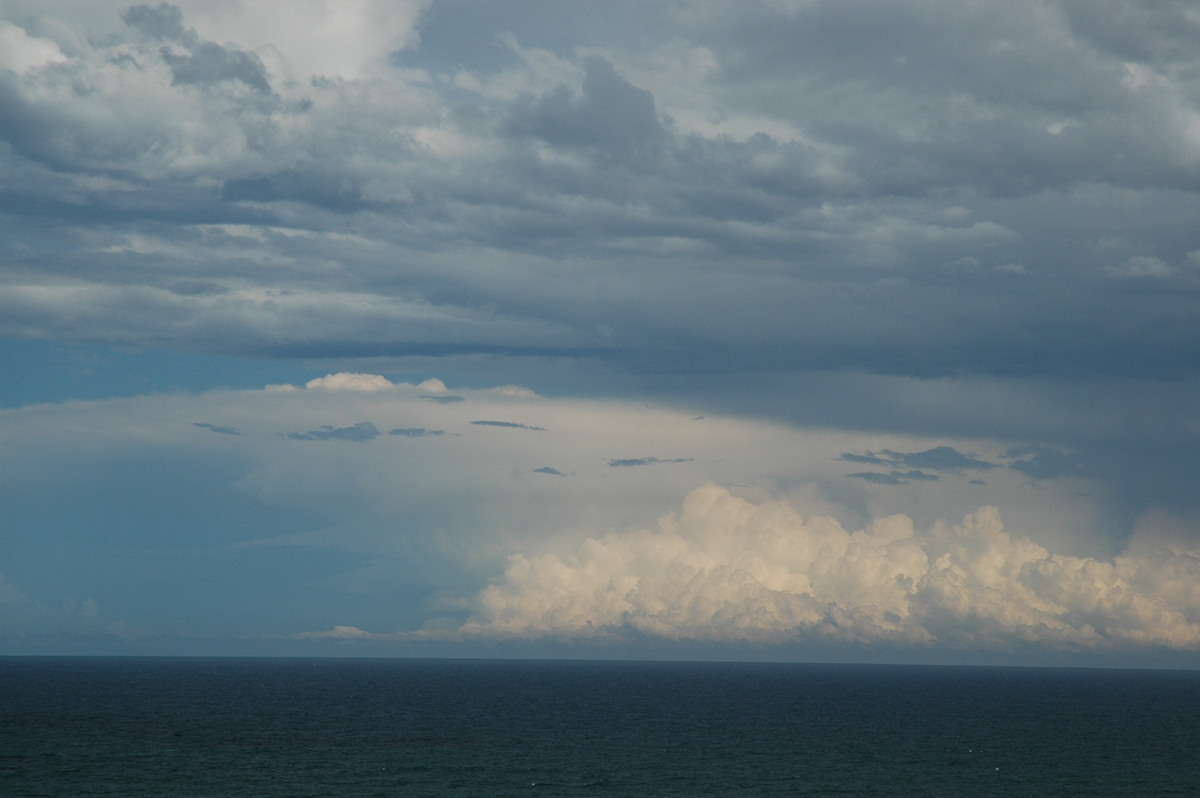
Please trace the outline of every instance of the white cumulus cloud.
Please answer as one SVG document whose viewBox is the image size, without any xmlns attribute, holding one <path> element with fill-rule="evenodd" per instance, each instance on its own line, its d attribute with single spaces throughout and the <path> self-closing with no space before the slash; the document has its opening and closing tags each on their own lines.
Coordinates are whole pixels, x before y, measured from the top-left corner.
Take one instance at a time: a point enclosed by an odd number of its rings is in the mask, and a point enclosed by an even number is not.
<svg viewBox="0 0 1200 798">
<path fill-rule="evenodd" d="M 662 517 L 655 527 L 615 531 L 589 538 L 573 553 L 515 554 L 510 559 L 502 580 L 479 593 L 476 613 L 462 629 L 465 634 L 494 637 L 603 636 L 636 633 L 672 639 L 779 642 L 809 639 L 862 643 L 935 643 L 965 647 L 1004 648 L 1023 643 L 1087 649 L 1150 645 L 1181 649 L 1200 647 L 1200 553 L 1160 549 L 1105 560 L 1052 554 L 1029 538 L 1008 535 L 995 508 L 984 508 L 955 524 L 937 524 L 929 535 L 918 535 L 910 518 L 901 514 L 877 519 L 860 531 L 849 532 L 834 518 L 803 515 L 789 500 L 747 501 L 711 483 L 690 493 L 679 513 Z"/>
<path fill-rule="evenodd" d="M 306 383 L 306 388 L 333 391 L 376 391 L 385 390 L 395 387 L 393 383 L 381 375 L 342 372 L 311 380 Z"/>
</svg>

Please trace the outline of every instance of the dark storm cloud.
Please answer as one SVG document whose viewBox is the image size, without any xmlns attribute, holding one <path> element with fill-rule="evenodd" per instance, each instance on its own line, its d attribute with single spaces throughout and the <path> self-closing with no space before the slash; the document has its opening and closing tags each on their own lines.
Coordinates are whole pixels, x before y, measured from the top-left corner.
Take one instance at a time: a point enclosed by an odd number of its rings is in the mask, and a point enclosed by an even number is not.
<svg viewBox="0 0 1200 798">
<path fill-rule="evenodd" d="M 340 290 L 453 310 L 449 322 L 430 336 L 415 322 L 411 340 L 384 318 L 318 329 L 308 342 L 293 332 L 267 338 L 252 331 L 292 313 L 285 303 L 211 303 L 167 310 L 192 316 L 197 334 L 179 345 L 289 356 L 455 356 L 472 353 L 600 358 L 640 373 L 848 369 L 907 376 L 1194 373 L 1200 347 L 1188 257 L 1198 246 L 1183 220 L 1200 212 L 1195 193 L 1178 194 L 1178 176 L 1193 172 L 1179 125 L 1131 124 L 1128 119 L 1176 119 L 1169 94 L 1124 84 L 1102 51 L 1063 56 L 1056 47 L 1103 16 L 1072 5 L 1070 24 L 1022 4 L 1005 13 L 987 4 L 953 16 L 937 6 L 807 6 L 791 10 L 703 3 L 671 22 L 658 12 L 645 16 L 708 49 L 715 60 L 701 85 L 717 122 L 742 114 L 799 131 L 792 141 L 776 128 L 735 136 L 684 129 L 662 106 L 671 84 L 655 85 L 629 53 L 561 57 L 576 71 L 511 100 L 457 90 L 455 115 L 439 117 L 431 90 L 403 86 L 403 112 L 329 80 L 296 87 L 277 103 L 246 103 L 237 95 L 171 99 L 229 127 L 211 141 L 244 141 L 245 152 L 192 160 L 210 171 L 186 179 L 216 180 L 226 209 L 276 213 L 281 224 L 311 232 L 303 239 L 212 243 L 203 271 L 334 296 Z M 120 232 L 142 233 L 154 190 L 183 185 L 176 166 L 153 158 L 196 148 L 165 114 L 153 124 L 97 126 L 94 116 L 74 115 L 12 76 L 2 118 L 16 149 L 62 169 L 118 169 L 141 176 L 119 194 L 132 208 Z M 132 55 L 156 60 L 167 42 L 173 80 L 214 88 L 235 84 L 266 91 L 268 76 L 230 45 L 211 51 L 178 6 L 129 8 L 125 25 L 155 46 Z M 547 23 L 516 3 L 510 27 L 533 42 L 552 42 Z M 414 142 L 418 128 L 470 142 L 466 161 Z M 1152 38 L 1179 13 L 1138 6 L 1136 28 Z M 136 278 L 65 265 L 56 267 L 126 287 Z M 1190 49 L 1175 45 L 1148 64 L 1188 64 Z M 282 273 L 246 266 L 263 251 L 288 263 Z M 535 67 L 516 43 L 495 68 Z M 257 317 L 242 325 L 204 324 L 232 315 Z M 1106 183 L 1147 191 L 1144 196 L 1104 192 Z M 48 311 L 38 306 L 22 316 L 24 330 Z M 436 4 L 429 14 L 444 29 L 452 20 Z M 115 199 L 91 190 L 90 209 Z M 175 261 L 193 280 L 202 269 Z M 573 278 L 586 261 L 587 281 Z M 178 224 L 164 237 L 187 235 Z"/>
<path fill-rule="evenodd" d="M 340 440 L 356 442 L 367 442 L 378 437 L 381 433 L 372 423 L 363 421 L 349 427 L 336 428 L 328 425 L 304 433 L 294 432 L 290 433 L 285 437 L 295 440 Z"/>
</svg>

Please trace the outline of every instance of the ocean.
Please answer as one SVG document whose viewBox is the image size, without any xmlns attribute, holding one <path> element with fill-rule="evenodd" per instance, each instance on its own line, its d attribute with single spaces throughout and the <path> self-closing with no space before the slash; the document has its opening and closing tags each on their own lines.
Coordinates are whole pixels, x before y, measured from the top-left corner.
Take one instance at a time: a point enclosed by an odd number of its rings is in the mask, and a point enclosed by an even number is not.
<svg viewBox="0 0 1200 798">
<path fill-rule="evenodd" d="M 291 796 L 1189 796 L 1200 796 L 1200 672 L 962 667 L 585 661 L 0 657 L 0 796 Z"/>
</svg>

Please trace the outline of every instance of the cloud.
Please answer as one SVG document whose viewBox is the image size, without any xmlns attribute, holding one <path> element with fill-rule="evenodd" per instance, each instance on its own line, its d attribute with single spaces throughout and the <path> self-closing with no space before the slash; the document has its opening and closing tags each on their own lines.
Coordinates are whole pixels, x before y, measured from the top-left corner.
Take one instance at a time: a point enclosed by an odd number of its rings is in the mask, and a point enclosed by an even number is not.
<svg viewBox="0 0 1200 798">
<path fill-rule="evenodd" d="M 422 399 L 440 404 L 451 404 L 464 401 L 464 397 L 452 394 L 443 396 L 425 395 L 421 396 Z"/>
<path fill-rule="evenodd" d="M 342 440 L 356 442 L 365 442 L 375 439 L 380 435 L 380 431 L 370 422 L 364 421 L 349 427 L 337 428 L 327 425 L 305 433 L 294 432 L 287 434 L 287 438 L 295 440 Z"/>
<path fill-rule="evenodd" d="M 1144 279 L 1156 279 L 1168 277 L 1175 273 L 1175 269 L 1160 258 L 1152 256 L 1136 256 L 1119 266 L 1110 266 L 1107 270 L 1109 274 L 1121 278 Z"/>
<path fill-rule="evenodd" d="M 246 201 L 256 202 L 289 201 L 306 203 L 332 210 L 352 211 L 361 205 L 363 188 L 359 181 L 337 174 L 330 174 L 317 165 L 300 164 L 295 167 L 264 175 L 259 175 L 227 181 L 222 186 L 222 199 L 233 202 Z"/>
<path fill-rule="evenodd" d="M 1078 453 L 1070 453 L 1048 447 L 1030 446 L 1015 447 L 1006 451 L 1002 456 L 1010 462 L 1004 465 L 982 460 L 946 446 L 940 446 L 922 452 L 908 453 L 885 450 L 878 453 L 871 451 L 864 453 L 842 453 L 838 459 L 847 462 L 884 466 L 915 466 L 951 474 L 960 474 L 966 471 L 983 470 L 1005 467 L 1022 474 L 1033 481 L 1071 477 L 1086 478 L 1096 476 L 1097 470 Z M 917 468 L 904 472 L 894 470 L 887 474 L 872 472 L 859 472 L 846 475 L 880 484 L 904 484 L 910 480 L 938 480 L 938 476 L 926 473 Z"/>
<path fill-rule="evenodd" d="M 30 36 L 26 30 L 7 21 L 0 20 L 0 68 L 8 69 L 20 73 L 50 64 L 67 60 L 65 55 L 53 41 L 43 38 Z"/>
<path fill-rule="evenodd" d="M 911 470 L 906 472 L 894 471 L 887 474 L 872 472 L 860 472 L 847 474 L 848 477 L 860 479 L 876 484 L 885 485 L 904 485 L 914 481 L 939 481 L 941 477 L 916 470 Z"/>
<path fill-rule="evenodd" d="M 997 464 L 984 461 L 948 446 L 939 446 L 925 451 L 907 453 L 888 450 L 883 450 L 877 454 L 871 450 L 864 454 L 852 453 L 843 453 L 840 457 L 843 461 L 891 466 L 902 466 L 928 469 L 950 473 L 960 473 L 967 470 L 985 470 L 996 468 Z M 915 478 L 925 478 L 919 475 Z"/>
<path fill-rule="evenodd" d="M 644 458 L 608 459 L 608 466 L 613 467 L 632 467 L 661 464 L 680 463 L 691 462 L 694 458 L 681 458 L 665 459 L 654 457 L 642 457 Z"/>
<path fill-rule="evenodd" d="M 1053 554 L 1029 539 L 1009 536 L 994 508 L 982 508 L 955 525 L 937 524 L 929 535 L 918 534 L 908 516 L 879 517 L 862 530 L 849 533 L 833 518 L 803 515 L 788 500 L 753 502 L 733 496 L 728 490 L 710 484 L 689 494 L 680 512 L 663 517 L 653 528 L 637 528 L 590 537 L 573 553 L 514 554 L 501 580 L 478 594 L 475 613 L 461 631 L 470 636 L 535 638 L 647 635 L 669 639 L 770 642 L 831 640 L 847 642 L 1004 649 L 1029 643 L 1073 650 L 1154 647 L 1200 650 L 1200 552 L 1157 549 L 1148 554 L 1125 554 L 1108 561 Z"/>
<path fill-rule="evenodd" d="M 414 437 L 437 436 L 442 436 L 446 434 L 444 430 L 439 430 L 429 429 L 422 427 L 409 427 L 407 428 L 399 428 L 389 430 L 388 434 L 395 436 Z"/>
<path fill-rule="evenodd" d="M 0 574 L 0 606 L 17 607 L 31 603 L 31 601 L 28 596 L 21 591 L 18 587 L 7 580 L 2 572 Z"/>
<path fill-rule="evenodd" d="M 639 26 L 594 26 L 592 47 L 570 45 L 582 26 L 515 7 L 484 37 L 475 23 L 430 12 L 427 2 L 180 3 L 82 12 L 75 4 L 19 1 L 6 28 L 21 68 L 0 79 L 0 133 L 10 145 L 0 211 L 32 220 L 9 245 L 25 266 L 3 279 L 0 332 L 15 336 L 265 357 L 386 357 L 452 360 L 488 353 L 507 361 L 552 357 L 623 373 L 850 372 L 913 376 L 1194 374 L 1198 341 L 1192 325 L 1190 238 L 1193 105 L 1181 81 L 1198 57 L 1193 48 L 1149 46 L 1189 29 L 1170 8 L 1137 8 L 1138 44 L 1115 45 L 1107 22 L 1077 6 L 982 3 L 962 17 L 874 2 L 857 11 L 708 2 L 687 12 L 639 11 Z M 502 44 L 486 59 L 461 43 L 468 34 Z M 1131 294 L 1120 273 L 1157 275 Z M 874 34 L 877 17 L 904 34 L 884 41 Z M 414 48 L 426 27 L 434 38 Z"/>
<path fill-rule="evenodd" d="M 492 529 L 497 539 L 471 548 L 475 576 L 498 551 L 534 551 L 556 513 L 573 535 L 660 514 L 703 480 L 783 493 L 816 487 L 848 528 L 900 511 L 922 527 L 995 503 L 1012 531 L 1064 549 L 1110 559 L 1149 506 L 1184 514 L 1200 505 L 1200 289 L 1197 220 L 1199 24 L 1182 2 L 1047 0 L 649 3 L 579 4 L 552 14 L 532 3 L 481 4 L 469 15 L 423 0 L 176 0 L 170 3 L 5 0 L 0 24 L 0 345 L 23 352 L 10 404 L 277 383 L 269 415 L 208 399 L 166 414 L 162 433 L 110 418 L 133 459 L 208 452 L 229 484 L 279 510 L 301 503 L 325 525 L 378 554 L 386 528 L 422 541 Z M 391 435 L 368 447 L 321 445 L 306 459 L 285 433 L 327 441 L 361 418 L 388 430 L 446 430 L 437 446 L 412 446 Z M 85 378 L 39 352 L 122 353 Z M 437 484 L 466 470 L 477 480 L 469 502 Z M 543 437 L 483 429 L 480 418 L 554 430 Z M 518 383 L 576 403 L 466 387 Z M 196 418 L 219 425 L 245 434 L 197 435 Z M 45 409 L 67 429 L 80 429 L 67 411 Z M 535 471 L 549 462 L 572 478 L 555 480 Z M 431 499 L 392 490 L 407 479 Z M 680 430 L 678 414 L 710 419 Z M 79 418 L 119 411 L 76 406 Z"/>
<path fill-rule="evenodd" d="M 157 7 L 144 5 L 131 7 L 122 13 L 121 18 L 126 24 L 152 39 L 171 41 L 185 48 L 185 53 L 176 53 L 168 46 L 161 48 L 161 57 L 171 70 L 174 84 L 208 85 L 228 80 L 239 81 L 257 92 L 270 93 L 271 89 L 265 67 L 256 55 L 200 40 L 195 31 L 184 27 L 182 9 L 165 3 Z"/>
<path fill-rule="evenodd" d="M 576 97 L 567 86 L 561 85 L 540 97 L 525 97 L 515 103 L 510 113 L 507 125 L 510 133 L 537 137 L 553 145 L 582 149 L 594 153 L 605 161 L 631 166 L 654 161 L 665 141 L 665 133 L 659 121 L 653 96 L 650 92 L 632 85 L 618 74 L 610 62 L 599 56 L 591 56 L 583 60 L 584 75 L 580 96 Z"/>
<path fill-rule="evenodd" d="M 987 469 L 988 484 L 971 486 L 932 470 L 880 467 L 876 477 L 847 478 L 841 451 L 878 458 L 948 448 L 988 463 L 1035 462 L 1040 453 L 1020 442 L 887 435 L 781 424 L 711 413 L 698 425 L 692 408 L 464 387 L 462 403 L 430 404 L 428 386 L 390 380 L 387 390 L 220 390 L 0 409 L 5 521 L 31 531 L 3 570 L 33 600 L 52 607 L 72 592 L 96 598 L 100 626 L 125 617 L 132 629 L 196 630 L 205 634 L 273 634 L 312 628 L 316 616 L 365 630 L 421 630 L 435 616 L 462 641 L 588 635 L 628 642 L 641 638 L 774 644 L 827 640 L 858 646 L 931 646 L 943 651 L 1031 646 L 1089 651 L 1156 644 L 1190 651 L 1197 544 L 1195 521 L 1173 505 L 1139 520 L 1133 540 L 1106 534 L 1104 482 L 1031 478 L 1015 468 Z M 470 423 L 483 416 L 554 430 L 543 436 Z M 687 452 L 685 457 L 610 458 L 612 451 Z M 197 582 L 196 562 L 228 588 L 215 594 Z M 243 434 L 196 434 L 219 426 L 193 419 L 215 418 Z M 332 417 L 372 419 L 348 426 L 319 423 Z M 152 547 L 146 558 L 128 559 L 132 547 Z M 1002 507 L 1006 525 L 995 516 L 980 505 Z M 956 527 L 937 520 L 970 516 Z"/>
<path fill-rule="evenodd" d="M 1071 453 L 1045 447 L 1026 446 L 1009 449 L 1004 456 L 1013 460 L 1007 466 L 1033 480 L 1040 480 L 1066 478 L 1070 477 L 1083 478 L 1094 475 L 1095 469 L 1090 467 L 1086 460 L 1077 453 Z"/>
<path fill-rule="evenodd" d="M 96 599 L 90 597 L 79 601 L 69 596 L 62 599 L 56 608 L 32 597 L 7 578 L 5 574 L 0 571 L 0 636 L 4 636 L 10 643 L 14 640 L 58 640 L 74 635 L 81 635 L 93 638 L 117 634 L 121 621 L 112 622 L 101 617 L 101 609 Z"/>
<path fill-rule="evenodd" d="M 183 23 L 183 11 L 177 6 L 163 3 L 158 6 L 140 5 L 128 8 L 121 13 L 121 19 L 125 24 L 152 39 L 175 41 L 182 44 L 194 44 L 198 38 L 194 30 L 186 28 Z"/>
<path fill-rule="evenodd" d="M 234 42 L 271 60 L 284 77 L 303 80 L 313 76 L 360 78 L 378 70 L 390 54 L 416 41 L 416 18 L 429 1 L 385 2 L 378 0 L 357 0 L 332 6 L 315 0 L 246 2 L 226 2 L 218 8 L 191 0 L 182 0 L 178 4 L 142 5 L 129 8 L 120 16 L 126 24 L 151 38 L 191 44 L 202 35 L 214 40 Z M 185 19 L 196 28 L 185 25 Z"/>
<path fill-rule="evenodd" d="M 420 383 L 417 387 L 427 392 L 420 397 L 421 399 L 434 402 L 440 404 L 452 404 L 465 401 L 464 397 L 449 392 L 445 384 L 442 380 L 435 378 L 431 378 Z"/>
<path fill-rule="evenodd" d="M 299 633 L 288 636 L 294 639 L 331 639 L 349 641 L 374 639 L 381 636 L 352 626 L 346 625 L 338 625 L 329 630 L 323 631 Z"/>
<path fill-rule="evenodd" d="M 329 391 L 378 391 L 390 389 L 394 387 L 393 383 L 383 376 L 375 374 L 362 374 L 341 372 L 314 379 L 306 383 L 306 388 Z"/>
<path fill-rule="evenodd" d="M 219 426 L 208 423 L 200 422 L 194 422 L 194 426 L 195 426 L 207 429 L 211 432 L 230 435 L 240 435 L 243 434 L 234 427 L 224 426 Z"/>
<path fill-rule="evenodd" d="M 894 473 L 892 474 L 886 474 L 871 472 L 858 472 L 847 474 L 848 477 L 860 479 L 876 484 L 887 485 L 899 485 L 907 483 Z"/>
<path fill-rule="evenodd" d="M 511 428 L 538 431 L 545 431 L 544 427 L 529 425 L 521 423 L 505 421 L 485 420 L 474 420 L 469 423 L 474 425 Z"/>
<path fill-rule="evenodd" d="M 862 463 L 878 465 L 889 465 L 895 461 L 876 455 L 870 451 L 865 454 L 851 453 L 842 453 L 838 459 L 848 462 Z"/>
</svg>

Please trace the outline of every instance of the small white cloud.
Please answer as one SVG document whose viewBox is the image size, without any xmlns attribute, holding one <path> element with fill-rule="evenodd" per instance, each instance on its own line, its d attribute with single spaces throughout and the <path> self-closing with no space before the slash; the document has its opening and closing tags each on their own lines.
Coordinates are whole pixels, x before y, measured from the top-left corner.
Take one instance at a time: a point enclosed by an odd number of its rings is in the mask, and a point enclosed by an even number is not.
<svg viewBox="0 0 1200 798">
<path fill-rule="evenodd" d="M 151 629 L 135 625 L 123 620 L 118 620 L 111 623 L 106 627 L 106 631 L 127 643 L 133 643 L 153 633 Z"/>
<path fill-rule="evenodd" d="M 332 630 L 303 633 L 294 636 L 303 639 L 330 639 L 353 640 L 369 639 L 375 637 L 375 634 L 350 625 L 336 625 Z"/>
<path fill-rule="evenodd" d="M 0 607 L 16 607 L 30 604 L 31 600 L 18 587 L 8 580 L 3 573 L 0 573 Z"/>
<path fill-rule="evenodd" d="M 416 386 L 418 389 L 430 394 L 443 394 L 448 392 L 448 388 L 442 380 L 435 378 L 431 378 L 422 382 Z"/>
<path fill-rule="evenodd" d="M 314 379 L 306 383 L 306 388 L 330 391 L 355 391 L 364 392 L 388 390 L 395 387 L 391 381 L 381 375 L 341 372 Z"/>
<path fill-rule="evenodd" d="M 516 398 L 536 398 L 537 394 L 527 387 L 516 385 L 505 385 L 490 389 L 493 393 Z"/>
<path fill-rule="evenodd" d="M 329 639 L 346 641 L 383 639 L 389 636 L 370 632 L 351 625 L 336 625 L 332 629 L 281 635 L 277 637 L 288 639 L 299 640 L 314 640 Z"/>
<path fill-rule="evenodd" d="M 70 615 L 77 615 L 82 618 L 89 619 L 95 618 L 99 612 L 99 606 L 94 598 L 88 598 L 79 603 L 73 598 L 68 598 L 64 600 L 62 609 L 65 614 Z"/>
<path fill-rule="evenodd" d="M 1171 276 L 1174 272 L 1174 268 L 1160 258 L 1149 256 L 1137 256 L 1129 259 L 1122 265 L 1118 267 L 1111 267 L 1107 270 L 1114 276 L 1138 278 L 1159 278 Z"/>
<path fill-rule="evenodd" d="M 1008 274 L 1021 275 L 1028 274 L 1028 270 L 1023 265 L 1015 263 L 1005 263 L 996 267 L 995 271 Z"/>
</svg>

